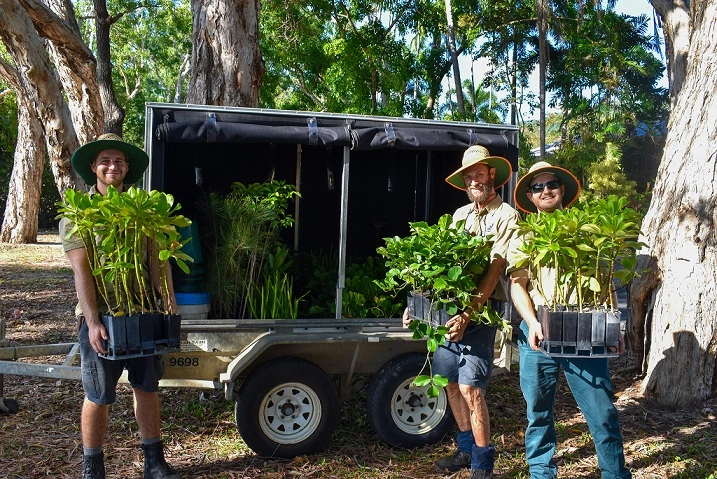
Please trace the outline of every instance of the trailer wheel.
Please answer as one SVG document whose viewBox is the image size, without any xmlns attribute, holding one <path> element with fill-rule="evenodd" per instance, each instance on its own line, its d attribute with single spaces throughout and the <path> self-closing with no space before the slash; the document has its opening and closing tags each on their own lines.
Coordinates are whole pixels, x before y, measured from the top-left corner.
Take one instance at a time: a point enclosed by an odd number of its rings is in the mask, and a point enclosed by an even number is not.
<svg viewBox="0 0 717 479">
<path fill-rule="evenodd" d="M 437 398 L 429 398 L 426 394 L 427 387 L 417 387 L 412 385 L 412 381 L 420 371 L 425 361 L 425 354 L 410 353 L 396 357 L 384 364 L 374 377 L 368 389 L 367 405 L 368 419 L 374 429 L 385 442 L 394 447 L 415 447 L 439 442 L 449 431 L 454 423 L 446 394 L 443 390 Z"/>
<path fill-rule="evenodd" d="M 339 398 L 332 380 L 321 368 L 307 361 L 294 358 L 283 358 L 265 364 L 252 373 L 242 385 L 235 406 L 235 416 L 238 429 L 243 439 L 250 448 L 260 455 L 270 457 L 292 458 L 296 456 L 318 452 L 326 448 L 339 418 Z"/>
</svg>

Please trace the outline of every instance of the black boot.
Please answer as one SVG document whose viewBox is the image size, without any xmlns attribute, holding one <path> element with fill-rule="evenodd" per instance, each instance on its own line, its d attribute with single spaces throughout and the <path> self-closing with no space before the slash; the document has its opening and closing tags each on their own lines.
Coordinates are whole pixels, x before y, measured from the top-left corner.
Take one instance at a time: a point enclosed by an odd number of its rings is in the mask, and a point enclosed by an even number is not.
<svg viewBox="0 0 717 479">
<path fill-rule="evenodd" d="M 468 479 L 493 479 L 494 475 L 492 470 L 476 469 L 471 469 L 471 474 Z"/>
<path fill-rule="evenodd" d="M 105 470 L 103 453 L 92 455 L 83 455 L 83 462 L 82 479 L 105 479 Z"/>
<path fill-rule="evenodd" d="M 157 442 L 149 445 L 142 445 L 145 458 L 144 469 L 144 479 L 180 479 L 180 476 L 169 467 L 165 460 L 163 452 L 163 447 L 161 442 Z"/>
<path fill-rule="evenodd" d="M 0 397 L 0 413 L 14 414 L 19 411 L 19 405 L 17 401 L 13 399 Z"/>
<path fill-rule="evenodd" d="M 446 472 L 444 471 L 455 472 L 462 469 L 471 467 L 471 453 L 460 451 L 456 451 L 453 455 L 440 459 L 436 462 L 435 467 L 438 472 Z"/>
</svg>

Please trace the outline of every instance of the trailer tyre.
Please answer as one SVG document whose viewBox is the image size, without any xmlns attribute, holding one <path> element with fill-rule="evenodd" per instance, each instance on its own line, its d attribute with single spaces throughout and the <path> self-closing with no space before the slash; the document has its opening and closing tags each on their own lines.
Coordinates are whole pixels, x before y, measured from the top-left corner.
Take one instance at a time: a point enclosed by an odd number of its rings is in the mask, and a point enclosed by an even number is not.
<svg viewBox="0 0 717 479">
<path fill-rule="evenodd" d="M 445 391 L 442 390 L 438 398 L 429 398 L 426 394 L 427 387 L 417 387 L 411 384 L 425 363 L 425 355 L 418 353 L 411 353 L 396 357 L 384 364 L 374 376 L 367 393 L 367 411 L 369 421 L 382 440 L 394 447 L 416 447 L 438 442 L 449 432 L 454 423 Z"/>
<path fill-rule="evenodd" d="M 238 429 L 243 439 L 250 448 L 260 455 L 270 457 L 292 458 L 296 456 L 318 452 L 326 448 L 339 419 L 339 398 L 332 380 L 321 368 L 307 361 L 294 358 L 284 358 L 266 363 L 253 372 L 242 385 L 235 406 L 235 416 Z"/>
</svg>

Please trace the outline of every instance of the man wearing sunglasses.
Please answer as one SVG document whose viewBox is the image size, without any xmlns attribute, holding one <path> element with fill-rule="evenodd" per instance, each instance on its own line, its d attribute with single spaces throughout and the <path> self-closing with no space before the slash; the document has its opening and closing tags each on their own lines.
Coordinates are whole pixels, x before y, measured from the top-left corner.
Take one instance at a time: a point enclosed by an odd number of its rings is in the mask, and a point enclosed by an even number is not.
<svg viewBox="0 0 717 479">
<path fill-rule="evenodd" d="M 549 357 L 541 352 L 540 343 L 544 338 L 542 328 L 536 316 L 535 309 L 543 301 L 535 288 L 536 278 L 531 278 L 527 269 L 515 269 L 521 237 L 511 241 L 508 253 L 508 271 L 511 282 L 511 298 L 516 309 L 523 319 L 519 329 L 520 372 L 521 389 L 526 402 L 528 423 L 525 434 L 526 456 L 531 479 L 557 479 L 557 465 L 553 459 L 556 446 L 556 436 L 553 412 L 559 375 L 562 368 L 572 393 L 586 420 L 595 444 L 602 479 L 630 479 L 632 474 L 625 466 L 622 435 L 620 429 L 618 413 L 612 402 L 614 392 L 609 373 L 607 358 L 587 358 Z M 547 213 L 570 206 L 578 197 L 580 189 L 579 181 L 570 171 L 539 161 L 517 183 L 514 195 L 516 207 L 527 213 Z M 555 274 L 545 267 L 540 274 L 543 284 L 549 284 L 547 277 Z"/>
</svg>

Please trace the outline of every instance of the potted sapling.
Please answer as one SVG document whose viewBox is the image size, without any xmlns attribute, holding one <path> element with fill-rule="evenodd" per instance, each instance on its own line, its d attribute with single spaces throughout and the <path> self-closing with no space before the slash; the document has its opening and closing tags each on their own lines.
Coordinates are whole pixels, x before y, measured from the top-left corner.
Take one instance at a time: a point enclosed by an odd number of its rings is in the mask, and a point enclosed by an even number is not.
<svg viewBox="0 0 717 479">
<path fill-rule="evenodd" d="M 643 245 L 640 241 L 640 217 L 638 212 L 627 206 L 627 200 L 613 195 L 549 213 L 530 214 L 517 226 L 517 233 L 523 237 L 516 266 L 529 269 L 530 278 L 535 278 L 535 287 L 543 302 L 535 310 L 543 330 L 544 340 L 542 346 L 544 352 L 552 356 L 606 357 L 619 355 L 620 332 L 625 329 L 617 303 L 617 289 L 627 285 L 637 274 L 636 251 Z M 551 275 L 537 273 L 541 268 L 553 271 Z"/>
<path fill-rule="evenodd" d="M 67 189 L 63 202 L 58 203 L 59 218 L 64 218 L 73 224 L 68 234 L 82 238 L 95 281 L 101 317 L 110 337 L 107 358 L 122 359 L 144 355 L 165 353 L 179 350 L 180 315 L 171 309 L 167 262 L 172 258 L 185 273 L 190 272 L 187 263 L 193 259 L 181 251 L 182 244 L 178 228 L 191 225 L 190 219 L 176 213 L 180 208 L 171 195 L 155 191 L 150 192 L 132 187 L 121 193 L 110 185 L 105 196 Z"/>
<path fill-rule="evenodd" d="M 448 381 L 446 377 L 431 374 L 430 356 L 441 345 L 445 343 L 448 329 L 445 325 L 448 319 L 471 306 L 471 320 L 481 324 L 509 328 L 509 324 L 487 304 L 481 308 L 475 308 L 474 294 L 490 263 L 491 239 L 472 235 L 464 229 L 464 219 L 453 224 L 451 215 L 447 214 L 441 217 L 436 224 L 430 225 L 425 222 L 410 223 L 410 234 L 405 237 L 385 238 L 385 246 L 377 248 L 377 252 L 386 259 L 386 277 L 377 282 L 382 289 L 395 293 L 408 292 L 408 307 L 414 339 L 426 339 L 427 353 L 425 367 L 413 382 L 418 386 L 428 385 L 427 394 L 435 398 Z M 428 367 L 428 375 L 423 373 Z"/>
</svg>

